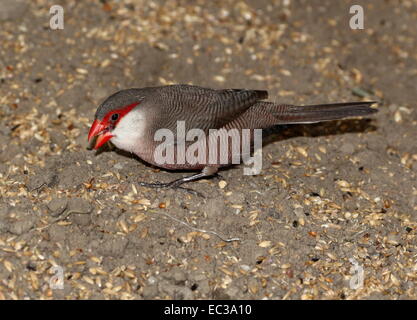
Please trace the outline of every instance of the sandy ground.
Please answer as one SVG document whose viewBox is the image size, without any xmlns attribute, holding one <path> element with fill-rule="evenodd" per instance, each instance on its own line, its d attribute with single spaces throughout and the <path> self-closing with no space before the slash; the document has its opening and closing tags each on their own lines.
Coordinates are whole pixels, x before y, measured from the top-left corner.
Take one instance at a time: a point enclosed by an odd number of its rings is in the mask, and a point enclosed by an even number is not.
<svg viewBox="0 0 417 320">
<path fill-rule="evenodd" d="M 417 260 L 416 223 L 417 207 L 417 91 L 417 1 L 289 1 L 127 1 L 0 1 L 0 299 L 93 299 L 97 298 L 134 299 L 416 299 Z M 379 112 L 370 119 L 358 119 L 292 127 L 271 134 L 263 151 L 263 172 L 257 176 L 244 176 L 241 165 L 222 172 L 223 180 L 204 180 L 192 185 L 206 199 L 181 191 L 150 189 L 138 186 L 137 182 L 170 181 L 187 173 L 158 170 L 112 148 L 97 152 L 87 150 L 87 134 L 97 105 L 107 96 L 120 89 L 172 83 L 190 83 L 209 87 L 268 89 L 272 100 L 296 104 L 358 100 L 377 100 Z M 65 30 L 51 30 L 49 26 L 49 7 L 58 3 L 65 9 Z M 351 30 L 349 8 L 354 3 L 363 5 L 365 12 L 365 30 Z M 63 272 L 64 289 L 58 289 L 50 284 L 59 284 L 59 270 Z"/>
</svg>

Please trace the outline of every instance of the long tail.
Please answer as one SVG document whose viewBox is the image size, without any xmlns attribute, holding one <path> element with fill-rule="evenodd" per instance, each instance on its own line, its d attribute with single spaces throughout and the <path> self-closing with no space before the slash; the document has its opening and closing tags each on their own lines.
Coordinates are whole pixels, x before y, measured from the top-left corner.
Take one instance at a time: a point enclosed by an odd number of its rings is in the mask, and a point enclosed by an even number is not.
<svg viewBox="0 0 417 320">
<path fill-rule="evenodd" d="M 366 116 L 377 112 L 377 110 L 370 107 L 376 101 L 371 101 L 367 102 L 356 102 L 338 103 L 315 105 L 302 106 L 284 105 L 276 105 L 270 109 L 271 114 L 282 124 L 307 123 L 313 123 L 317 122 L 341 119 L 349 117 Z"/>
</svg>

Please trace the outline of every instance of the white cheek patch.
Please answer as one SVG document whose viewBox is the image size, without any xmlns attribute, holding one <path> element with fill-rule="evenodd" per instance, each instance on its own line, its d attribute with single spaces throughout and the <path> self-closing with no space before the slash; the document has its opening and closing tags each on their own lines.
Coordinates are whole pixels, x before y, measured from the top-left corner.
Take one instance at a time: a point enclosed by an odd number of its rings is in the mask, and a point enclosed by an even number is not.
<svg viewBox="0 0 417 320">
<path fill-rule="evenodd" d="M 134 152 L 140 145 L 140 139 L 144 136 L 146 129 L 146 124 L 143 111 L 139 110 L 132 111 L 125 115 L 119 122 L 116 127 L 111 133 L 115 136 L 110 140 L 114 145 L 120 149 L 130 152 Z"/>
</svg>

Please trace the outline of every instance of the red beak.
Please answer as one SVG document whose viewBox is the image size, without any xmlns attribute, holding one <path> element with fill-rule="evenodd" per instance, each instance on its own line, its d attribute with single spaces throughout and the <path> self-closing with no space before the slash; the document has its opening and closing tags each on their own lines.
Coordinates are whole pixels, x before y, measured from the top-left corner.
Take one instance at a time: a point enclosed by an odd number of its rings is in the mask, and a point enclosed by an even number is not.
<svg viewBox="0 0 417 320">
<path fill-rule="evenodd" d="M 98 138 L 95 140 L 94 149 L 98 149 L 99 148 L 113 137 L 113 136 L 108 129 L 108 126 L 97 119 L 95 119 L 90 129 L 88 136 L 88 140 L 91 144 L 93 138 L 96 137 Z"/>
</svg>

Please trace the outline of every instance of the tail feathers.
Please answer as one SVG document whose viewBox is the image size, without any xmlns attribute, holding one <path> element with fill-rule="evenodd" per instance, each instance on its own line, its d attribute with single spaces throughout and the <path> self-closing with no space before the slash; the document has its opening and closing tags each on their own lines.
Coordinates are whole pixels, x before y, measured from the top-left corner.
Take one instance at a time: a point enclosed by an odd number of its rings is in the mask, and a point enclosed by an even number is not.
<svg viewBox="0 0 417 320">
<path fill-rule="evenodd" d="M 367 102 L 352 102 L 316 105 L 300 106 L 286 105 L 275 106 L 278 108 L 271 113 L 280 121 L 278 122 L 284 124 L 305 123 L 312 123 L 324 121 L 335 120 L 351 117 L 366 116 L 377 112 L 377 110 L 370 107 L 376 101 L 371 101 Z"/>
</svg>

